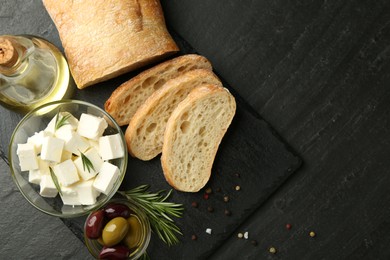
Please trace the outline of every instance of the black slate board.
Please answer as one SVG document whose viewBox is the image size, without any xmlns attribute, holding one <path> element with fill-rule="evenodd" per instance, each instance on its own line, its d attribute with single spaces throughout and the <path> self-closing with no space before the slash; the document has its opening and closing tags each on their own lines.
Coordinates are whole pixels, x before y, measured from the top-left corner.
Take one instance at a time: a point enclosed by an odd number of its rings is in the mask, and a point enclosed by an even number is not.
<svg viewBox="0 0 390 260">
<path fill-rule="evenodd" d="M 153 235 L 148 251 L 152 259 L 165 259 L 168 254 L 171 259 L 194 259 L 205 258 L 220 246 L 237 228 L 252 213 L 301 165 L 301 161 L 277 135 L 267 123 L 247 105 L 227 83 L 223 82 L 236 98 L 237 106 L 237 111 L 232 123 L 219 148 L 212 171 L 212 177 L 204 189 L 197 193 L 173 192 L 171 200 L 184 205 L 185 211 L 183 218 L 175 220 L 183 233 L 179 245 L 169 248 Z M 151 184 L 150 191 L 167 190 L 172 188 L 166 183 L 161 169 L 160 156 L 148 162 L 129 157 L 127 174 L 120 189 L 124 190 L 132 188 L 142 184 Z M 137 73 L 135 72 L 115 79 L 81 91 L 76 91 L 75 98 L 89 101 L 102 107 L 105 101 L 109 96 L 113 88 Z M 82 226 L 85 218 L 77 219 L 63 219 L 64 223 L 82 240 Z M 190 53 L 196 53 L 187 42 L 171 30 L 173 36 L 180 47 L 181 54 Z M 214 191 L 206 201 L 203 197 L 205 191 L 209 187 Z M 195 201 L 199 203 L 199 208 L 191 208 L 191 203 Z M 212 229 L 212 234 L 208 235 L 205 231 L 208 227 Z M 225 208 L 231 212 L 231 217 L 224 214 Z M 199 238 L 195 241 L 190 240 L 194 233 Z M 225 203 L 223 199 L 225 195 L 229 196 L 229 202 Z M 206 210 L 209 206 L 213 208 L 213 213 Z M 234 189 L 237 185 L 241 188 L 238 192 Z"/>
<path fill-rule="evenodd" d="M 277 135 L 267 123 L 245 103 L 228 83 L 222 80 L 224 84 L 235 96 L 237 104 L 237 111 L 232 123 L 220 146 L 214 164 L 212 176 L 206 187 L 211 187 L 213 191 L 208 200 L 203 199 L 204 190 L 194 193 L 173 192 L 171 200 L 184 205 L 186 210 L 182 219 L 176 219 L 178 226 L 182 229 L 183 235 L 179 246 L 168 248 L 154 234 L 148 250 L 152 259 L 166 259 L 167 254 L 172 259 L 194 259 L 205 258 L 218 248 L 228 237 L 235 233 L 238 226 L 242 223 L 301 165 L 301 161 Z M 163 176 L 159 157 L 148 162 L 144 162 L 133 158 L 129 158 L 127 173 L 120 190 L 130 189 L 141 184 L 151 184 L 151 192 L 171 188 L 166 182 Z M 135 71 L 80 91 L 75 90 L 73 98 L 87 101 L 103 107 L 105 101 L 116 87 L 139 72 Z M 12 130 L 23 116 L 0 106 L 4 121 L 0 125 L 3 134 L 1 135 L 2 143 L 8 143 Z M 81 241 L 82 239 L 82 229 L 85 217 L 73 219 L 63 219 L 63 221 Z M 181 49 L 181 54 L 190 53 L 196 53 L 189 44 L 171 30 L 173 36 Z M 8 147 L 1 147 L 1 157 L 6 158 Z M 197 201 L 200 206 L 196 209 L 191 207 L 192 201 Z M 197 241 L 191 241 L 191 234 L 195 234 L 199 237 Z M 225 209 L 231 210 L 232 216 L 223 215 Z M 205 234 L 206 227 L 212 229 L 212 235 Z M 228 195 L 230 199 L 227 204 L 223 200 L 224 195 Z M 215 211 L 211 213 L 207 211 L 207 206 L 212 206 Z M 241 187 L 241 191 L 235 191 L 236 184 Z M 217 192 L 218 187 L 221 191 Z"/>
</svg>

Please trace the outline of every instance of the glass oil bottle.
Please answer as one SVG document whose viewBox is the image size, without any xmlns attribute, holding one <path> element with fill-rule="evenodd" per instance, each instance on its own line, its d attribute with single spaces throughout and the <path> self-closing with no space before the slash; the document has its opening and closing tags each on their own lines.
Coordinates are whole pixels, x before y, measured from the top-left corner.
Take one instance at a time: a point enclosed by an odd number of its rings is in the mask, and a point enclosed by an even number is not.
<svg viewBox="0 0 390 260">
<path fill-rule="evenodd" d="M 73 88 L 73 81 L 70 75 L 69 68 L 66 60 L 60 51 L 51 43 L 39 37 L 27 35 L 20 36 L 4 35 L 0 37 L 0 102 L 6 107 L 22 112 L 26 112 L 48 102 L 69 97 L 71 94 L 71 88 Z"/>
</svg>

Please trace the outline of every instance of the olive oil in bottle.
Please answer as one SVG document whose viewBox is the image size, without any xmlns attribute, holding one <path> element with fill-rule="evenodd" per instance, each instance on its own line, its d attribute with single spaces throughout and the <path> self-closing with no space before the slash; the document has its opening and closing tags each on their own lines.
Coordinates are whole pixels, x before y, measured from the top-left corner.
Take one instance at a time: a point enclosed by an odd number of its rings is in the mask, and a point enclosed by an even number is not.
<svg viewBox="0 0 390 260">
<path fill-rule="evenodd" d="M 73 88 L 73 82 L 71 78 L 68 65 L 66 60 L 60 51 L 51 43 L 39 37 L 26 35 L 22 36 L 17 36 L 5 35 L 0 37 L 0 102 L 5 106 L 22 112 L 26 112 L 36 107 L 48 102 L 68 97 L 71 93 L 71 88 Z"/>
</svg>

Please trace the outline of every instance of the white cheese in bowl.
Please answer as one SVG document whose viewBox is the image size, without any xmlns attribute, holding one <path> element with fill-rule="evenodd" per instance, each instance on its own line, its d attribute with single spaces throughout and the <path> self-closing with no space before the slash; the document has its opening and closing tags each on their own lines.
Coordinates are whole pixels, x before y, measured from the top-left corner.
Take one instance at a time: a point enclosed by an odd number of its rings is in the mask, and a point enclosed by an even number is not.
<svg viewBox="0 0 390 260">
<path fill-rule="evenodd" d="M 64 141 L 61 139 L 49 136 L 48 136 L 43 139 L 41 154 L 41 158 L 44 160 L 54 162 L 59 162 L 61 161 L 62 153 L 64 145 Z"/>
<path fill-rule="evenodd" d="M 81 114 L 80 121 L 71 114 L 67 112 L 61 112 L 52 118 L 44 130 L 36 133 L 27 139 L 27 143 L 18 145 L 17 153 L 22 171 L 28 171 L 28 175 L 29 182 L 40 185 L 40 195 L 44 197 L 55 197 L 59 194 L 64 205 L 92 205 L 96 203 L 98 197 L 101 193 L 108 194 L 119 177 L 119 168 L 108 161 L 123 157 L 124 155 L 124 148 L 119 134 L 103 136 L 103 134 L 108 125 L 105 119 L 100 117 L 88 114 Z M 59 188 L 61 192 L 57 192 Z"/>
<path fill-rule="evenodd" d="M 108 125 L 105 119 L 103 118 L 87 114 L 82 114 L 77 128 L 77 133 L 83 137 L 91 139 L 96 140 L 101 136 Z"/>
<path fill-rule="evenodd" d="M 30 143 L 25 143 L 27 144 L 18 144 L 17 153 L 17 154 L 19 158 L 19 163 L 22 171 L 34 170 L 39 168 L 37 167 L 39 167 L 36 153 L 34 145 Z"/>
<path fill-rule="evenodd" d="M 109 135 L 100 137 L 99 140 L 99 152 L 103 160 L 109 160 L 123 157 L 124 155 L 124 149 L 122 145 L 120 136 L 119 134 L 115 134 L 113 135 Z"/>
</svg>

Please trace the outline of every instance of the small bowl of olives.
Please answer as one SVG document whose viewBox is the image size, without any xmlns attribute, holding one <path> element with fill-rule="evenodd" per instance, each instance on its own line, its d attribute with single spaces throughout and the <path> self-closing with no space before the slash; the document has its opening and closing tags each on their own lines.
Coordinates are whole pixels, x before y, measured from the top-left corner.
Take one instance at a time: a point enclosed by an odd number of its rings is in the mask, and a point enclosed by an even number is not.
<svg viewBox="0 0 390 260">
<path fill-rule="evenodd" d="M 90 213 L 85 222 L 84 229 L 84 235 L 85 243 L 91 255 L 98 259 L 138 259 L 145 253 L 150 241 L 151 234 L 151 230 L 149 221 L 143 210 L 131 201 L 124 198 L 113 198 L 103 207 Z"/>
</svg>

